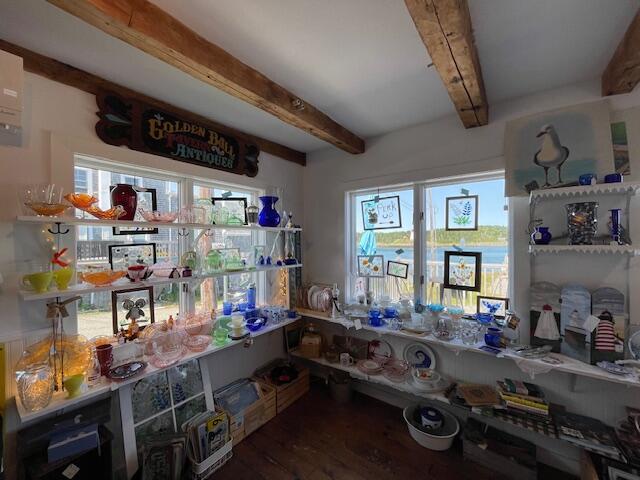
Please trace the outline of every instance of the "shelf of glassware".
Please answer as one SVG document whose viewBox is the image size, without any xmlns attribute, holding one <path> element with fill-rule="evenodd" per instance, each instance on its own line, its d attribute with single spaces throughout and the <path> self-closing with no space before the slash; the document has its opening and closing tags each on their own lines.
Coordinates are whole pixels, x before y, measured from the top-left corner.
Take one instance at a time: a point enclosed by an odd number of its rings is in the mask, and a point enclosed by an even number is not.
<svg viewBox="0 0 640 480">
<path fill-rule="evenodd" d="M 442 341 L 430 335 L 417 335 L 401 330 L 391 330 L 385 327 L 373 327 L 369 325 L 362 325 L 362 330 L 375 332 L 379 335 L 389 335 L 403 338 L 407 340 L 422 342 L 447 348 L 457 353 L 468 351 L 500 359 L 512 360 L 523 370 L 543 372 L 557 371 L 572 375 L 585 377 L 625 385 L 629 387 L 640 387 L 640 379 L 637 374 L 623 375 L 617 375 L 609 373 L 597 367 L 564 355 L 555 353 L 551 355 L 563 363 L 557 364 L 550 364 L 538 359 L 530 359 L 519 356 L 514 352 L 506 349 L 497 355 L 483 351 L 479 348 L 485 344 L 481 341 L 471 345 L 464 344 L 459 338 L 449 341 Z M 354 322 L 343 317 L 332 319 L 327 314 L 298 308 L 298 313 L 303 317 L 318 319 L 341 325 L 347 329 L 354 328 Z"/>
<path fill-rule="evenodd" d="M 25 216 L 18 216 L 17 221 L 21 223 L 47 224 L 58 223 L 62 225 L 76 225 L 81 226 L 104 227 L 153 228 L 160 227 L 165 228 L 215 230 L 263 231 L 274 232 L 300 232 L 303 228 L 268 227 L 264 227 L 257 225 L 219 225 L 204 223 L 159 222 L 134 221 L 118 220 L 103 220 L 91 218 L 63 217 Z"/>
<path fill-rule="evenodd" d="M 543 198 L 557 198 L 588 195 L 604 195 L 627 194 L 635 194 L 640 188 L 640 183 L 604 183 L 592 185 L 582 185 L 567 187 L 541 189 L 535 190 L 530 193 L 530 201 Z"/>
<path fill-rule="evenodd" d="M 331 363 L 323 358 L 310 358 L 304 357 L 292 351 L 292 356 L 304 360 L 309 361 L 327 367 L 343 371 L 349 374 L 352 378 L 384 386 L 419 397 L 438 401 L 446 403 L 450 403 L 449 399 L 441 392 L 431 393 L 427 393 L 419 390 L 406 381 L 404 382 L 394 382 L 381 375 L 371 375 L 365 374 L 353 366 L 348 367 L 344 366 L 339 363 Z"/>
<path fill-rule="evenodd" d="M 124 386 L 138 381 L 146 377 L 182 364 L 194 359 L 200 358 L 244 343 L 246 339 L 234 341 L 230 340 L 224 345 L 216 345 L 212 343 L 203 352 L 189 352 L 177 362 L 169 366 L 161 368 L 157 368 L 149 363 L 144 371 L 140 374 L 123 381 L 113 381 L 103 378 L 102 384 L 86 390 L 75 398 L 69 399 L 65 392 L 56 392 L 51 401 L 45 408 L 34 412 L 27 412 L 23 407 L 19 399 L 16 396 L 16 405 L 19 416 L 22 423 L 28 422 L 48 415 L 55 412 L 77 406 L 102 395 L 105 395 L 112 391 L 115 391 Z M 268 325 L 259 331 L 251 333 L 251 338 L 255 338 L 270 333 L 294 322 L 300 319 L 300 316 L 292 319 L 287 319 L 279 324 Z"/>
<path fill-rule="evenodd" d="M 38 300 L 89 294 L 91 293 L 116 291 L 136 287 L 140 288 L 158 286 L 177 283 L 196 283 L 211 278 L 216 278 L 248 273 L 253 273 L 266 272 L 287 269 L 302 268 L 302 264 L 294 264 L 296 265 L 268 266 L 260 266 L 253 269 L 245 269 L 198 275 L 189 277 L 169 278 L 154 278 L 144 281 L 136 282 L 132 282 L 126 279 L 117 281 L 110 285 L 100 286 L 96 286 L 85 283 L 71 286 L 65 290 L 59 290 L 54 288 L 46 292 L 39 293 L 31 290 L 20 290 L 19 294 L 24 301 L 33 301 Z"/>
<path fill-rule="evenodd" d="M 548 245 L 529 245 L 529 253 L 533 255 L 544 254 L 560 254 L 568 252 L 590 254 L 615 254 L 632 256 L 636 256 L 640 255 L 640 249 L 631 245 L 574 245 L 550 244 Z"/>
</svg>

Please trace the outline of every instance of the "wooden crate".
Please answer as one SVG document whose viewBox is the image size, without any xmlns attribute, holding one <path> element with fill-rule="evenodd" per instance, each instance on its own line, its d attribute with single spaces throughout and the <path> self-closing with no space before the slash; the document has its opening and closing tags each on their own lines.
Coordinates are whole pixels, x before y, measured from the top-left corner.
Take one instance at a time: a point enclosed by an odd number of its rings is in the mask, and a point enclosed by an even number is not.
<svg viewBox="0 0 640 480">
<path fill-rule="evenodd" d="M 234 446 L 261 426 L 276 416 L 276 391 L 274 387 L 258 380 L 261 391 L 261 398 L 242 412 L 234 416 L 230 416 L 231 434 Z"/>
<path fill-rule="evenodd" d="M 276 394 L 277 414 L 279 414 L 298 399 L 308 392 L 310 387 L 309 380 L 309 369 L 296 365 L 299 372 L 298 378 L 290 383 L 282 385 L 276 385 L 271 382 L 270 379 L 260 379 L 261 382 L 269 383 L 275 390 Z"/>
</svg>

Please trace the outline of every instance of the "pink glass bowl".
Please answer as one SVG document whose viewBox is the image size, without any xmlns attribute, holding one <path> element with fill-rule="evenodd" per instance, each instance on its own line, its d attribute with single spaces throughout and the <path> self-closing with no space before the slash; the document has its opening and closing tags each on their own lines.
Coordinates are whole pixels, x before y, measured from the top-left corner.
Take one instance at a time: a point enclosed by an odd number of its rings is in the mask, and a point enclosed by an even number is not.
<svg viewBox="0 0 640 480">
<path fill-rule="evenodd" d="M 178 212 L 169 212 L 149 211 L 141 208 L 137 210 L 147 222 L 166 222 L 170 223 L 175 221 L 178 216 Z"/>
</svg>

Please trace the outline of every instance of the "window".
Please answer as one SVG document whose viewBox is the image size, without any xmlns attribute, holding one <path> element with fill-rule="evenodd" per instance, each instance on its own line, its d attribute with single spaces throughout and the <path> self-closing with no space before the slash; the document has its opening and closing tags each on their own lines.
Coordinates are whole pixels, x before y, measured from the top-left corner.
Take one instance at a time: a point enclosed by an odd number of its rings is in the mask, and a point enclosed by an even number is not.
<svg viewBox="0 0 640 480">
<path fill-rule="evenodd" d="M 504 178 L 486 176 L 482 178 L 457 179 L 389 188 L 352 192 L 348 194 L 349 216 L 347 227 L 349 242 L 347 248 L 349 259 L 347 270 L 347 289 L 353 300 L 370 290 L 377 299 L 387 296 L 392 302 L 405 299 L 419 300 L 423 303 L 439 303 L 462 306 L 467 313 L 475 313 L 478 295 L 504 298 L 509 296 L 508 241 L 508 218 L 504 193 Z M 480 292 L 444 288 L 444 251 L 481 252 L 480 280 Z M 447 228 L 447 197 L 452 214 Z M 421 218 L 421 228 L 414 228 L 414 218 Z M 384 269 L 380 273 L 358 262 Z M 464 207 L 459 216 L 454 215 L 461 203 Z"/>
</svg>

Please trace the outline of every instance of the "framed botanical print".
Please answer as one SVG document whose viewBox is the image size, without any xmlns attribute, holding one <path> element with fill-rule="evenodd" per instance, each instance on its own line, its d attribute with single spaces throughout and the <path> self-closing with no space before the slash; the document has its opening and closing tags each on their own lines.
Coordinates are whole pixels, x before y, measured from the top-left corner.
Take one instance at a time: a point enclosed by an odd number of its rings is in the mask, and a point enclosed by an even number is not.
<svg viewBox="0 0 640 480">
<path fill-rule="evenodd" d="M 387 263 L 387 270 L 386 275 L 396 277 L 398 278 L 407 279 L 408 275 L 409 267 L 409 263 L 388 260 Z"/>
<path fill-rule="evenodd" d="M 246 212 L 247 204 L 247 198 L 243 197 L 212 197 L 211 200 L 213 208 L 212 219 L 213 223 L 219 225 L 248 225 L 248 220 Z"/>
<path fill-rule="evenodd" d="M 154 300 L 153 287 L 140 287 L 127 289 L 111 291 L 111 296 L 113 327 L 114 334 L 118 332 L 121 328 L 125 328 L 135 320 L 139 327 L 143 327 L 155 321 L 154 314 Z"/>
<path fill-rule="evenodd" d="M 488 313 L 492 314 L 497 318 L 505 318 L 507 309 L 509 308 L 509 299 L 500 297 L 489 297 L 478 295 L 477 298 L 477 313 Z"/>
<path fill-rule="evenodd" d="M 137 244 L 120 244 L 108 246 L 109 254 L 109 261 L 112 270 L 126 270 L 129 265 L 134 264 L 143 264 L 150 266 L 156 263 L 156 243 L 139 243 Z"/>
<path fill-rule="evenodd" d="M 478 252 L 450 251 L 444 251 L 444 288 L 471 291 L 480 291 L 481 287 L 481 269 L 482 253 Z"/>
<path fill-rule="evenodd" d="M 384 259 L 383 255 L 357 255 L 357 272 L 359 277 L 384 277 Z"/>
<path fill-rule="evenodd" d="M 478 230 L 478 195 L 472 195 L 468 196 L 446 197 L 446 216 L 445 229 L 448 231 L 471 231 Z"/>
<path fill-rule="evenodd" d="M 152 212 L 158 210 L 157 201 L 157 191 L 153 188 L 146 188 L 138 186 L 133 186 L 133 187 L 137 194 L 137 207 L 133 222 L 144 222 L 145 220 L 141 214 L 141 209 Z M 113 227 L 113 235 L 135 235 L 156 234 L 159 232 L 158 228 L 152 227 L 123 227 Z M 110 190 L 114 189 L 116 186 L 110 186 Z"/>
</svg>

